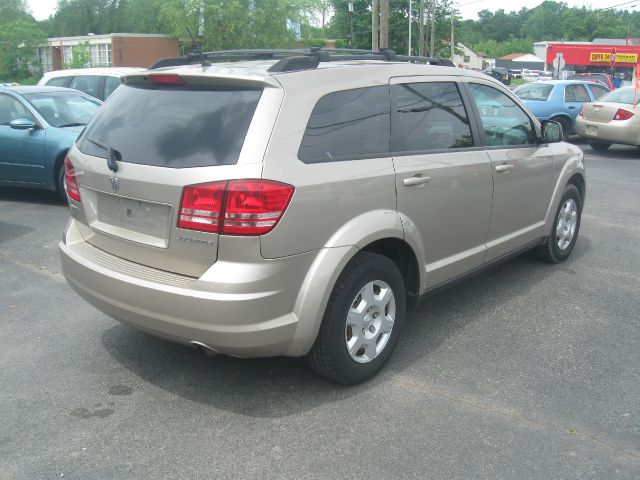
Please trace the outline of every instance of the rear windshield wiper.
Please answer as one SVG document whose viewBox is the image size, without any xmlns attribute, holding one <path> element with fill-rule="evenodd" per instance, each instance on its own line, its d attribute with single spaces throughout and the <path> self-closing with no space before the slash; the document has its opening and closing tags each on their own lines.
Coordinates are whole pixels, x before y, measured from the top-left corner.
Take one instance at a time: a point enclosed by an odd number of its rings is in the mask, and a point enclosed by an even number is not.
<svg viewBox="0 0 640 480">
<path fill-rule="evenodd" d="M 116 150 L 109 146 L 102 143 L 98 141 L 87 137 L 86 140 L 103 149 L 107 152 L 107 164 L 110 170 L 114 172 L 118 172 L 118 166 L 117 162 L 118 160 L 122 161 L 122 157 L 119 151 Z"/>
<path fill-rule="evenodd" d="M 85 123 L 76 122 L 74 123 L 69 123 L 57 126 L 59 127 L 57 128 L 71 127 L 80 126 L 84 126 L 87 124 Z"/>
</svg>

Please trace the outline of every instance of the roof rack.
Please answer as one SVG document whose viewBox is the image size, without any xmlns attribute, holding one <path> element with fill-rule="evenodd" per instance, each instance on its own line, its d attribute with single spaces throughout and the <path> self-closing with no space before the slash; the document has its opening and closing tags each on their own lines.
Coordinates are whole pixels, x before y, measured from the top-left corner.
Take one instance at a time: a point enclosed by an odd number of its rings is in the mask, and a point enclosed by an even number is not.
<svg viewBox="0 0 640 480">
<path fill-rule="evenodd" d="M 267 70 L 271 73 L 313 69 L 317 68 L 320 62 L 359 60 L 373 60 L 418 63 L 445 66 L 455 66 L 450 60 L 437 57 L 427 57 L 398 55 L 391 49 L 382 49 L 378 51 L 355 49 L 335 49 L 312 48 L 308 49 L 247 49 L 214 51 L 190 54 L 182 57 L 166 58 L 157 61 L 148 69 L 156 69 L 166 67 L 195 64 L 206 62 L 228 62 L 248 60 L 279 60 Z"/>
</svg>

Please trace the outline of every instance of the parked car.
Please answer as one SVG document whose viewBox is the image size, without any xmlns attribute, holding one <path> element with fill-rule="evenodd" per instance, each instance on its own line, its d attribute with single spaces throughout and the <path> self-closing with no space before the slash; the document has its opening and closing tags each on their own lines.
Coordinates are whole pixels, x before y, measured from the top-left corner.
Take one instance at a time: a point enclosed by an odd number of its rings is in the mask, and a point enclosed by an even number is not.
<svg viewBox="0 0 640 480">
<path fill-rule="evenodd" d="M 552 119 L 562 124 L 564 139 L 566 140 L 570 134 L 575 133 L 575 121 L 582 104 L 586 102 L 592 102 L 610 91 L 602 85 L 593 82 L 562 80 L 558 81 L 546 80 L 534 82 L 517 87 L 514 92 L 540 121 Z"/>
<path fill-rule="evenodd" d="M 71 69 L 61 70 L 46 72 L 39 81 L 37 85 L 43 85 L 65 87 L 76 89 L 88 94 L 101 100 L 105 100 L 120 84 L 121 77 L 127 74 L 140 72 L 146 70 L 142 68 L 126 67 L 110 67 L 106 68 L 93 68 Z"/>
<path fill-rule="evenodd" d="M 593 149 L 603 151 L 607 149 L 614 143 L 640 146 L 640 118 L 636 107 L 640 102 L 640 98 L 635 95 L 634 87 L 622 87 L 600 98 L 597 102 L 584 104 L 577 118 L 576 125 L 576 131 L 578 135 L 586 139 L 589 144 Z"/>
<path fill-rule="evenodd" d="M 58 191 L 66 199 L 64 188 L 64 159 L 67 152 L 84 126 L 102 103 L 98 100 L 78 91 L 59 87 L 19 86 L 0 88 L 0 185 L 34 187 Z"/>
<path fill-rule="evenodd" d="M 586 182 L 581 149 L 561 141 L 561 126 L 552 120 L 539 123 L 510 91 L 488 76 L 459 68 L 403 62 L 391 52 L 349 55 L 344 60 L 329 51 L 306 51 L 278 60 L 264 60 L 265 52 L 231 65 L 216 65 L 214 52 L 206 56 L 213 65 L 184 65 L 125 76 L 123 83 L 89 123 L 66 159 L 71 219 L 59 245 L 65 277 L 77 292 L 100 310 L 129 325 L 179 343 L 234 356 L 305 356 L 317 373 L 347 385 L 364 381 L 381 368 L 395 347 L 408 309 L 423 295 L 533 247 L 543 260 L 560 263 L 570 255 L 578 235 Z"/>
<path fill-rule="evenodd" d="M 567 80 L 582 80 L 592 82 L 598 82 L 606 86 L 610 90 L 615 90 L 615 85 L 613 79 L 610 74 L 602 73 L 578 73 L 567 77 Z"/>
<path fill-rule="evenodd" d="M 483 71 L 483 73 L 492 77 L 504 84 L 507 85 L 511 84 L 512 76 L 507 69 L 499 67 L 492 67 L 494 68 L 489 68 Z"/>
</svg>

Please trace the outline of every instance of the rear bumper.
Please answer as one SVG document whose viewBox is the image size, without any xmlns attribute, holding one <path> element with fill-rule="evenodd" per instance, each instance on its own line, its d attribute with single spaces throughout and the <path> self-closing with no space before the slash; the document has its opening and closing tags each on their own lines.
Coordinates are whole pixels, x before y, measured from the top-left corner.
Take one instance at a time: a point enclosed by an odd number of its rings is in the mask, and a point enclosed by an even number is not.
<svg viewBox="0 0 640 480">
<path fill-rule="evenodd" d="M 77 236 L 73 220 L 68 227 L 64 241 L 59 244 L 64 274 L 70 286 L 89 302 L 103 312 L 122 322 L 157 336 L 182 344 L 201 343 L 218 352 L 234 356 L 249 357 L 284 355 L 296 356 L 305 354 L 312 344 L 322 315 L 321 302 L 311 311 L 300 302 L 309 295 L 304 289 L 309 284 L 307 278 L 316 260 L 323 259 L 323 250 L 274 260 L 261 259 L 255 263 L 226 262 L 220 259 L 199 279 L 177 275 L 153 269 L 118 258 L 92 246 Z M 323 299 L 333 284 L 328 277 L 324 284 L 316 284 L 318 299 Z"/>
<path fill-rule="evenodd" d="M 610 123 L 603 123 L 591 122 L 587 120 L 579 120 L 576 121 L 576 133 L 587 140 L 616 143 L 640 146 L 640 132 L 637 125 L 628 125 L 627 122 Z M 589 126 L 597 128 L 596 134 L 588 133 L 586 128 Z"/>
</svg>

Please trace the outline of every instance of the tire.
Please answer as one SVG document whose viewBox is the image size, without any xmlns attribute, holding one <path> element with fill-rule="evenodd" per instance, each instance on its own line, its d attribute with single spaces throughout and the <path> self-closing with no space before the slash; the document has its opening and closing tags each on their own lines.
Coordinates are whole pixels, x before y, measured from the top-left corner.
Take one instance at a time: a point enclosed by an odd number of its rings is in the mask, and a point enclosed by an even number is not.
<svg viewBox="0 0 640 480">
<path fill-rule="evenodd" d="M 564 117 L 555 117 L 550 120 L 552 120 L 558 122 L 562 127 L 563 136 L 562 137 L 563 141 L 568 141 L 570 129 L 571 129 L 571 124 L 569 120 Z"/>
<path fill-rule="evenodd" d="M 588 142 L 590 146 L 593 150 L 600 151 L 605 151 L 613 144 L 609 142 L 596 142 L 590 141 L 592 142 Z"/>
<path fill-rule="evenodd" d="M 549 236 L 544 243 L 537 247 L 535 251 L 538 257 L 542 260 L 551 263 L 559 263 L 567 259 L 571 253 L 574 247 L 578 237 L 581 221 L 582 203 L 579 191 L 574 185 L 568 184 L 566 187 L 555 216 L 551 231 Z M 566 237 L 569 232 L 572 232 L 569 238 Z"/>
<path fill-rule="evenodd" d="M 317 338 L 306 358 L 310 366 L 319 374 L 335 382 L 347 385 L 354 385 L 369 379 L 379 371 L 391 355 L 399 337 L 406 310 L 406 292 L 403 278 L 396 264 L 388 258 L 378 254 L 367 252 L 359 252 L 346 266 L 336 282 L 328 302 Z M 351 354 L 347 345 L 351 343 Z"/>
<path fill-rule="evenodd" d="M 67 198 L 65 179 L 65 166 L 63 161 L 58 168 L 55 174 L 56 187 L 56 191 L 57 191 L 60 197 L 65 203 L 68 201 Z"/>
</svg>

